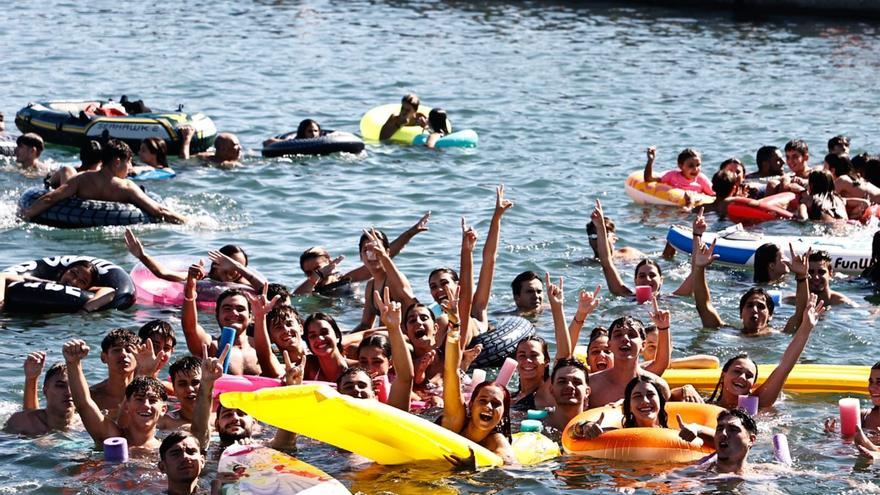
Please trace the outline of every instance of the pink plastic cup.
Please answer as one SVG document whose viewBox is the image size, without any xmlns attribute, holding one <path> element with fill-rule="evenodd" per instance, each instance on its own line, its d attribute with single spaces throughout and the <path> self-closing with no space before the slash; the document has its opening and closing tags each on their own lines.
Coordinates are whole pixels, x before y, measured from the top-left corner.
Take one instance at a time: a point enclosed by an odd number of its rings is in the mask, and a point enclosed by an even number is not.
<svg viewBox="0 0 880 495">
<path fill-rule="evenodd" d="M 857 425 L 860 426 L 860 404 L 858 398 L 843 398 L 839 400 L 841 434 L 845 436 L 851 436 L 855 434 Z"/>
<path fill-rule="evenodd" d="M 653 291 L 651 286 L 640 285 L 635 287 L 635 292 L 637 304 L 641 304 L 650 301 L 653 297 Z"/>
<path fill-rule="evenodd" d="M 510 381 L 518 365 L 517 361 L 511 358 L 506 358 L 506 359 L 499 372 L 495 380 L 496 383 L 502 386 L 506 387 Z"/>
</svg>

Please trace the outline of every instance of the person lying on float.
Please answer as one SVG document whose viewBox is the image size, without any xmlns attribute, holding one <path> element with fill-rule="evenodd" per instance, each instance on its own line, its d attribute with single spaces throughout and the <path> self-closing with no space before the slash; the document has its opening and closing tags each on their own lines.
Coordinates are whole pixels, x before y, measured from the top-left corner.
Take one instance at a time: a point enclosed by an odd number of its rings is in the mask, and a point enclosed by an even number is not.
<svg viewBox="0 0 880 495">
<path fill-rule="evenodd" d="M 41 436 L 54 431 L 61 431 L 66 432 L 80 424 L 80 420 L 77 414 L 68 384 L 67 366 L 62 363 L 57 363 L 51 366 L 46 372 L 43 384 L 43 394 L 46 400 L 46 408 L 40 408 L 37 396 L 37 380 L 42 372 L 46 356 L 46 352 L 36 351 L 28 354 L 24 364 L 25 380 L 24 403 L 23 410 L 13 413 L 8 419 L 3 429 L 7 433 L 29 436 Z"/>
<path fill-rule="evenodd" d="M 402 97 L 400 110 L 398 113 L 390 115 L 380 130 L 379 139 L 384 141 L 389 139 L 401 128 L 407 126 L 417 126 L 425 127 L 427 124 L 427 116 L 418 112 L 420 101 L 418 96 L 412 93 L 409 93 Z"/>
<path fill-rule="evenodd" d="M 208 256 L 211 262 L 205 278 L 222 283 L 234 283 L 247 285 L 259 292 L 267 282 L 264 276 L 248 266 L 248 256 L 242 247 L 234 244 L 227 244 L 216 250 L 209 251 Z M 125 229 L 124 240 L 127 250 L 147 267 L 155 277 L 172 282 L 186 282 L 187 272 L 171 270 L 146 252 L 142 243 L 129 227 Z"/>
<path fill-rule="evenodd" d="M 261 375 L 261 370 L 255 350 L 250 344 L 246 331 L 251 322 L 251 307 L 245 293 L 237 289 L 228 289 L 218 296 L 215 311 L 216 320 L 219 328 L 230 327 L 235 330 L 234 344 L 230 352 L 228 373 L 235 375 Z M 184 288 L 184 297 L 181 320 L 181 324 L 189 352 L 195 354 L 200 354 L 203 345 L 207 346 L 212 356 L 219 353 L 219 339 L 212 337 L 198 322 L 198 311 L 196 303 L 196 283 L 208 275 L 202 261 L 189 267 Z"/>
<path fill-rule="evenodd" d="M 759 408 L 771 407 L 778 398 L 786 380 L 802 353 L 817 322 L 826 309 L 821 301 L 817 302 L 816 295 L 810 295 L 801 323 L 783 354 L 778 364 L 761 385 L 756 386 L 759 374 L 758 365 L 746 354 L 740 354 L 731 358 L 722 366 L 720 375 L 712 394 L 706 401 L 728 409 L 738 408 L 739 396 L 750 395 L 759 397 Z"/>
<path fill-rule="evenodd" d="M 606 229 L 606 225 L 601 203 L 597 198 L 591 217 L 591 221 L 596 228 L 598 256 L 608 287 L 609 292 L 617 296 L 630 296 L 635 294 L 634 290 L 626 285 L 615 266 L 611 255 L 612 249 Z M 655 297 L 659 296 L 663 282 L 662 270 L 656 262 L 648 258 L 644 258 L 636 266 L 634 274 L 634 282 L 636 286 L 650 286 Z M 687 296 L 691 293 L 692 287 L 691 277 L 687 277 L 673 293 L 673 295 Z"/>
<path fill-rule="evenodd" d="M 185 217 L 155 201 L 133 182 L 127 179 L 131 169 L 132 153 L 128 145 L 119 140 L 111 139 L 104 145 L 102 153 L 102 164 L 101 169 L 79 173 L 64 184 L 40 197 L 26 210 L 20 214 L 26 220 L 32 220 L 61 200 L 75 196 L 79 198 L 132 204 L 156 220 L 172 223 L 185 223 Z"/>
<path fill-rule="evenodd" d="M 314 246 L 303 252 L 300 257 L 300 267 L 307 278 L 294 290 L 293 294 L 298 295 L 312 294 L 316 291 L 320 293 L 322 287 L 348 279 L 351 283 L 366 282 L 371 279 L 371 274 L 367 267 L 363 264 L 351 270 L 340 276 L 335 272 L 336 267 L 344 260 L 344 255 L 333 258 L 327 250 L 318 246 Z M 397 256 L 415 235 L 428 231 L 428 222 L 432 213 L 428 211 L 413 225 L 390 242 L 388 250 L 391 257 Z"/>
<path fill-rule="evenodd" d="M 5 294 L 8 287 L 16 283 L 31 282 L 54 282 L 64 286 L 76 287 L 93 293 L 82 307 L 81 311 L 90 312 L 96 311 L 114 300 L 116 293 L 115 288 L 94 285 L 98 280 L 99 276 L 97 267 L 88 260 L 80 260 L 72 263 L 59 273 L 56 280 L 46 280 L 35 277 L 6 273 L 0 273 L 0 311 L 5 306 Z"/>
</svg>

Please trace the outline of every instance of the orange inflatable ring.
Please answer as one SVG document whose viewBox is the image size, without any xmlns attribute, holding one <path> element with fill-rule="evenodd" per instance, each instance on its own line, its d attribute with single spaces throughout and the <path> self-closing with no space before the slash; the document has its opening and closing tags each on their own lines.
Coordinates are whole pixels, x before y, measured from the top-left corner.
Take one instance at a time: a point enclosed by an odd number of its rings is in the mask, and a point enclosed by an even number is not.
<svg viewBox="0 0 880 495">
<path fill-rule="evenodd" d="M 630 174 L 625 181 L 625 191 L 636 204 L 649 204 L 671 206 L 682 206 L 686 205 L 685 192 L 691 197 L 693 206 L 709 204 L 714 202 L 715 197 L 698 192 L 682 190 L 660 182 L 644 182 L 644 172 L 640 170 Z"/>
<path fill-rule="evenodd" d="M 669 428 L 623 428 L 606 432 L 593 440 L 572 438 L 569 431 L 578 421 L 597 421 L 604 412 L 603 426 L 621 428 L 623 419 L 621 407 L 617 406 L 609 406 L 587 410 L 575 417 L 566 427 L 562 436 L 562 442 L 565 453 L 612 460 L 684 463 L 695 461 L 715 451 L 713 446 L 703 445 L 700 440 L 690 443 L 686 442 L 679 437 L 677 415 L 681 415 L 685 423 L 697 423 L 715 429 L 718 414 L 725 409 L 714 405 L 677 402 L 666 403 Z"/>
<path fill-rule="evenodd" d="M 747 224 L 780 219 L 789 219 L 793 218 L 793 214 L 786 209 L 789 203 L 796 198 L 795 194 L 790 192 L 785 192 L 766 197 L 760 200 L 742 197 L 731 198 L 731 202 L 727 208 L 727 216 L 730 221 L 737 223 L 743 223 Z"/>
</svg>

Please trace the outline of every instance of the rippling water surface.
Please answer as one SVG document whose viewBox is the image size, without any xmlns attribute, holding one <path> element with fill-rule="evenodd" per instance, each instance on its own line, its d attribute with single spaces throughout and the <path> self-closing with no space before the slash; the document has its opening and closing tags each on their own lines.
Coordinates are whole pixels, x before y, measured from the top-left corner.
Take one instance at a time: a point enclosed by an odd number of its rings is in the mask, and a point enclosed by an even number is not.
<svg viewBox="0 0 880 495">
<path fill-rule="evenodd" d="M 707 174 L 728 156 L 738 156 L 753 170 L 756 148 L 802 137 L 820 161 L 828 138 L 841 132 L 851 137 L 854 151 L 880 151 L 876 85 L 880 40 L 875 25 L 792 17 L 759 23 L 716 14 L 603 4 L 576 5 L 568 2 L 265 1 L 253 2 L 48 2 L 15 4 L 0 20 L 0 42 L 5 56 L 0 107 L 8 120 L 30 100 L 131 96 L 155 108 L 184 107 L 211 115 L 219 128 L 237 133 L 247 151 L 244 167 L 229 171 L 179 164 L 176 179 L 147 186 L 198 221 L 193 226 L 144 226 L 136 229 L 151 253 L 205 256 L 206 250 L 233 241 L 245 246 L 256 268 L 291 287 L 301 282 L 297 257 L 307 247 L 319 244 L 347 257 L 344 267 L 353 267 L 360 228 L 375 225 L 395 235 L 432 210 L 430 231 L 415 238 L 397 260 L 422 299 L 429 299 L 426 277 L 432 267 L 458 264 L 459 218 L 464 215 L 485 237 L 497 183 L 503 182 L 516 206 L 505 216 L 492 308 L 510 309 L 509 280 L 527 268 L 565 276 L 570 313 L 578 290 L 603 281 L 598 265 L 579 262 L 590 254 L 583 230 L 594 198 L 601 198 L 624 244 L 658 254 L 669 223 L 690 223 L 684 213 L 636 206 L 623 193 L 623 178 L 644 163 L 644 147 L 658 145 L 660 169 L 670 168 L 682 147 L 699 147 Z M 761 416 L 761 434 L 752 460 L 771 461 L 770 433 L 787 432 L 796 462 L 794 469 L 740 484 L 685 475 L 662 478 L 643 467 L 567 457 L 534 469 L 495 470 L 461 477 L 414 468 L 382 469 L 352 464 L 350 457 L 307 442 L 301 456 L 363 492 L 425 493 L 603 492 L 619 486 L 666 492 L 825 493 L 875 491 L 876 469 L 856 460 L 852 448 L 822 433 L 821 418 L 835 413 L 836 396 L 789 396 Z M 331 128 L 357 132 L 360 116 L 374 105 L 396 101 L 407 91 L 416 91 L 428 105 L 445 107 L 458 128 L 474 128 L 480 135 L 480 148 L 434 153 L 423 149 L 370 145 L 364 155 L 265 160 L 259 157 L 260 142 L 310 116 Z M 145 467 L 121 473 L 98 463 L 83 433 L 32 440 L 0 436 L 0 493 L 75 493 L 158 492 L 163 479 Z M 77 335 L 96 348 L 105 331 L 159 317 L 180 321 L 177 309 L 141 306 L 125 311 L 83 316 L 0 317 L 4 344 L 0 352 L 0 410 L 4 417 L 19 407 L 22 385 L 21 363 L 27 350 L 48 349 L 51 361 L 60 360 L 61 342 Z M 13 214 L 18 195 L 34 182 L 6 169 L 0 175 L 0 266 L 48 255 L 81 252 L 132 267 L 118 228 L 64 231 L 19 223 Z M 807 362 L 869 364 L 877 360 L 876 311 L 838 308 L 819 324 L 802 359 Z M 790 338 L 782 334 L 747 340 L 733 330 L 707 331 L 695 328 L 696 313 L 690 300 L 670 300 L 676 353 L 703 352 L 725 357 L 746 349 L 760 362 L 776 361 Z M 720 268 L 709 273 L 716 303 L 725 319 L 737 320 L 736 303 L 752 275 Z M 591 324 L 607 323 L 630 308 L 627 300 L 606 297 Z M 329 308 L 349 328 L 360 319 L 360 303 L 340 301 Z M 687 259 L 663 262 L 669 286 L 687 275 Z M 870 293 L 861 283 L 840 279 L 835 286 L 859 302 Z M 778 224 L 761 227 L 772 233 L 812 233 L 816 227 Z M 73 151 L 51 146 L 44 156 L 56 163 L 74 163 Z M 106 373 L 95 352 L 88 357 L 87 378 L 96 382 Z M 327 307 L 327 301 L 304 299 L 296 303 L 307 312 Z M 537 324 L 547 337 L 553 328 L 545 315 Z M 787 319 L 793 308 L 782 307 L 775 321 Z M 713 219 L 712 229 L 727 226 Z"/>
</svg>

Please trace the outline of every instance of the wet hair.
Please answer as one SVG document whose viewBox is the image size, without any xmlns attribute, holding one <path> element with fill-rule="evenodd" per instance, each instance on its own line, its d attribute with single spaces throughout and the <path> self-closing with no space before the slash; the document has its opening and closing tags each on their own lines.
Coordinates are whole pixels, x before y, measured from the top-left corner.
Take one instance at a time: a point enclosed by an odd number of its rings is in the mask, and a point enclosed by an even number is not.
<svg viewBox="0 0 880 495">
<path fill-rule="evenodd" d="M 809 193 L 812 195 L 829 194 L 834 192 L 834 181 L 833 177 L 829 172 L 822 170 L 814 170 L 810 172 L 808 179 Z"/>
<path fill-rule="evenodd" d="M 677 162 L 679 165 L 685 163 L 688 159 L 695 158 L 700 158 L 700 153 L 696 149 L 690 148 L 686 148 L 680 152 L 677 158 Z"/>
<path fill-rule="evenodd" d="M 637 330 L 642 340 L 646 339 L 646 334 L 644 325 L 640 320 L 628 315 L 615 319 L 609 327 L 608 332 L 609 339 L 615 329 L 619 327 L 628 327 Z"/>
<path fill-rule="evenodd" d="M 840 198 L 835 192 L 833 174 L 823 170 L 813 170 L 808 177 L 808 189 L 812 200 L 812 204 L 808 211 L 808 215 L 811 220 L 819 220 L 825 214 L 837 219 L 846 219 L 846 212 L 839 211 L 835 204 L 835 200 Z"/>
<path fill-rule="evenodd" d="M 853 171 L 859 175 L 864 176 L 867 163 L 872 157 L 868 153 L 864 152 L 862 153 L 851 157 L 850 162 L 852 166 Z"/>
<path fill-rule="evenodd" d="M 66 363 L 57 362 L 50 366 L 46 372 L 44 377 L 43 386 L 47 386 L 52 378 L 61 373 L 67 373 L 67 367 Z"/>
<path fill-rule="evenodd" d="M 872 157 L 867 160 L 863 174 L 863 178 L 875 186 L 880 187 L 880 158 L 876 157 Z"/>
<path fill-rule="evenodd" d="M 585 379 L 585 384 L 589 385 L 589 371 L 585 364 L 577 359 L 569 358 L 565 358 L 557 361 L 554 366 L 550 377 L 551 379 L 551 384 L 554 382 L 558 371 L 563 368 L 568 367 L 573 367 L 583 371 Z"/>
<path fill-rule="evenodd" d="M 446 267 L 437 268 L 430 272 L 428 279 L 430 285 L 431 278 L 438 274 L 448 273 L 451 277 L 454 282 L 459 282 L 459 275 L 454 269 Z"/>
<path fill-rule="evenodd" d="M 591 332 L 589 338 L 588 345 L 600 337 L 611 337 L 607 328 L 600 326 L 596 326 Z"/>
<path fill-rule="evenodd" d="M 359 373 L 363 373 L 367 375 L 368 378 L 372 378 L 368 371 L 364 368 L 356 365 L 348 367 L 340 374 L 336 381 L 336 388 L 340 390 L 343 379 L 348 376 L 353 376 Z"/>
<path fill-rule="evenodd" d="M 420 105 L 420 101 L 417 95 L 413 93 L 409 93 L 404 95 L 401 100 L 401 104 L 407 103 L 415 107 L 416 111 Z"/>
<path fill-rule="evenodd" d="M 318 127 L 320 135 L 321 128 L 320 124 L 316 120 L 310 119 L 303 119 L 299 124 L 297 128 L 296 139 L 304 139 L 306 132 L 313 123 Z"/>
<path fill-rule="evenodd" d="M 237 245 L 231 244 L 227 244 L 220 248 L 219 252 L 227 256 L 231 257 L 239 253 L 243 256 L 245 261 L 244 264 L 246 267 L 249 263 L 249 259 L 247 254 L 244 249 Z"/>
<path fill-rule="evenodd" d="M 470 421 L 472 408 L 475 401 L 481 390 L 487 387 L 492 386 L 499 388 L 502 392 L 503 396 L 503 400 L 504 412 L 501 419 L 494 429 L 500 433 L 510 442 L 512 442 L 510 415 L 510 404 L 511 400 L 509 391 L 506 387 L 493 382 L 484 381 L 476 386 L 473 391 L 467 407 L 467 421 Z"/>
<path fill-rule="evenodd" d="M 871 370 L 875 370 L 880 369 L 880 361 L 879 361 L 872 365 Z"/>
<path fill-rule="evenodd" d="M 300 327 L 303 328 L 304 324 L 302 317 L 293 306 L 283 304 L 275 307 L 266 315 L 266 322 L 269 329 L 275 325 L 283 322 L 288 317 L 299 323 Z"/>
<path fill-rule="evenodd" d="M 26 133 L 19 136 L 16 140 L 16 146 L 26 146 L 34 148 L 38 151 L 38 155 L 42 153 L 45 147 L 43 138 L 39 135 L 35 133 Z"/>
<path fill-rule="evenodd" d="M 809 155 L 809 149 L 808 145 L 804 140 L 798 139 L 793 139 L 786 143 L 784 147 L 785 152 L 791 151 L 795 151 L 803 155 Z"/>
<path fill-rule="evenodd" d="M 850 143 L 850 139 L 846 136 L 842 135 L 838 135 L 831 138 L 827 143 L 828 151 L 832 152 L 836 146 L 842 146 L 849 149 Z"/>
<path fill-rule="evenodd" d="M 123 141 L 115 139 L 110 139 L 102 145 L 102 163 L 108 165 L 118 158 L 123 163 L 130 161 L 132 157 L 132 152 L 129 146 Z"/>
<path fill-rule="evenodd" d="M 404 311 L 402 315 L 401 322 L 402 327 L 405 334 L 407 333 L 407 324 L 408 318 L 411 312 L 418 308 L 425 308 L 432 322 L 436 324 L 436 317 L 430 307 L 426 305 L 421 303 L 417 301 L 408 306 Z"/>
<path fill-rule="evenodd" d="M 176 339 L 172 325 L 166 321 L 158 319 L 154 319 L 149 321 L 140 327 L 138 331 L 138 336 L 142 344 L 152 336 L 156 335 L 162 339 L 166 339 L 170 338 L 171 342 L 172 348 L 176 346 Z M 153 350 L 157 352 L 159 350 Z"/>
<path fill-rule="evenodd" d="M 723 161 L 722 161 L 719 167 L 719 170 L 723 170 L 727 165 L 732 164 L 736 164 L 742 173 L 745 177 L 746 173 L 745 167 L 741 160 L 735 157 L 731 157 Z"/>
<path fill-rule="evenodd" d="M 385 357 L 391 360 L 392 351 L 390 342 L 386 336 L 382 334 L 373 334 L 362 339 L 357 348 L 358 359 L 362 350 L 366 348 L 373 347 L 381 349 Z"/>
<path fill-rule="evenodd" d="M 376 236 L 383 245 L 386 250 L 390 249 L 390 243 L 386 234 L 382 231 L 378 229 L 372 229 L 375 233 Z M 370 238 L 367 233 L 363 233 L 359 240 L 359 253 L 363 251 L 364 245 L 368 242 L 370 242 Z"/>
<path fill-rule="evenodd" d="M 278 283 L 269 283 L 267 289 L 267 298 L 271 301 L 276 295 L 281 297 L 279 299 L 283 301 L 288 300 L 291 296 L 289 289 L 286 285 Z"/>
<path fill-rule="evenodd" d="M 532 341 L 540 343 L 545 363 L 545 367 L 543 379 L 546 380 L 550 375 L 550 358 L 548 345 L 545 339 L 537 335 L 532 334 L 523 338 L 518 341 L 514 350 L 513 358 L 515 359 L 519 346 L 524 343 Z"/>
<path fill-rule="evenodd" d="M 756 384 L 758 377 L 758 365 L 751 359 L 747 353 L 740 353 L 729 359 L 722 367 L 719 379 L 711 395 L 706 401 L 708 403 L 712 403 L 716 401 L 716 395 L 718 401 L 723 394 L 724 386 L 723 381 L 724 375 L 729 369 L 733 362 L 740 359 L 745 359 L 751 362 L 755 365 L 755 374 L 754 379 Z"/>
<path fill-rule="evenodd" d="M 103 153 L 101 143 L 95 140 L 90 140 L 81 145 L 80 150 L 80 157 L 81 165 L 89 169 L 93 168 L 102 162 L 102 155 Z"/>
<path fill-rule="evenodd" d="M 741 298 L 739 304 L 739 311 L 741 313 L 750 297 L 757 294 L 763 297 L 767 306 L 770 317 L 773 315 L 775 308 L 775 304 L 769 293 L 763 287 L 752 287 L 745 292 Z"/>
<path fill-rule="evenodd" d="M 769 265 L 776 261 L 776 257 L 781 251 L 779 247 L 774 243 L 764 243 L 755 251 L 754 262 L 754 283 L 770 283 Z"/>
<path fill-rule="evenodd" d="M 657 262 L 651 259 L 645 258 L 640 261 L 636 266 L 634 272 L 634 278 L 638 276 L 639 269 L 643 266 L 648 265 L 653 265 L 657 270 L 659 275 L 662 277 L 663 273 L 661 268 Z"/>
<path fill-rule="evenodd" d="M 712 188 L 715 193 L 717 198 L 723 199 L 733 195 L 736 185 L 736 177 L 734 173 L 728 170 L 720 170 L 714 174 L 711 180 L 712 182 Z"/>
<path fill-rule="evenodd" d="M 533 280 L 537 280 L 541 282 L 539 275 L 533 271 L 525 271 L 516 276 L 512 282 L 511 286 L 514 297 L 519 295 L 523 284 L 524 284 Z"/>
<path fill-rule="evenodd" d="M 434 108 L 429 112 L 428 119 L 429 126 L 436 132 L 446 135 L 450 133 L 449 125 L 446 111 L 440 108 Z"/>
<path fill-rule="evenodd" d="M 299 261 L 299 265 L 302 271 L 305 273 L 305 263 L 313 259 L 319 258 L 323 257 L 330 258 L 329 252 L 325 248 L 318 246 L 307 248 L 300 256 Z"/>
<path fill-rule="evenodd" d="M 763 168 L 763 164 L 774 156 L 780 150 L 774 146 L 763 146 L 757 150 L 756 157 L 756 163 L 760 172 Z"/>
<path fill-rule="evenodd" d="M 862 272 L 861 277 L 866 279 L 875 285 L 875 292 L 880 281 L 880 229 L 874 233 L 872 244 L 872 252 L 870 265 Z"/>
<path fill-rule="evenodd" d="M 812 252 L 808 258 L 808 262 L 825 262 L 830 269 L 832 260 L 830 254 L 825 250 L 817 250 Z"/>
<path fill-rule="evenodd" d="M 245 300 L 247 309 L 250 314 L 251 308 L 250 300 L 247 297 L 245 292 L 239 289 L 233 288 L 224 291 L 217 297 L 216 301 L 215 312 L 215 316 L 218 322 L 221 309 L 222 303 L 225 299 L 235 296 L 242 296 Z"/>
<path fill-rule="evenodd" d="M 80 260 L 72 263 L 66 267 L 59 275 L 58 279 L 71 270 L 75 268 L 85 268 L 90 276 L 88 287 L 90 287 L 96 283 L 99 277 L 99 274 L 96 266 L 89 261 L 85 260 Z"/>
<path fill-rule="evenodd" d="M 668 428 L 668 415 L 665 410 L 666 400 L 660 386 L 652 377 L 645 375 L 640 375 L 630 380 L 625 389 L 622 408 L 623 412 L 623 428 L 631 428 L 637 426 L 635 418 L 631 408 L 631 395 L 635 387 L 640 383 L 646 383 L 653 386 L 658 397 L 659 402 L 658 421 L 661 427 Z"/>
<path fill-rule="evenodd" d="M 311 347 L 310 339 L 308 337 L 308 329 L 312 322 L 325 321 L 330 325 L 337 339 L 337 347 L 340 352 L 343 352 L 342 341 L 342 333 L 337 323 L 333 317 L 322 312 L 316 312 L 307 317 L 304 323 L 303 328 L 306 344 L 310 352 L 314 353 L 314 351 Z"/>
<path fill-rule="evenodd" d="M 113 347 L 119 346 L 136 348 L 140 343 L 140 339 L 134 333 L 127 329 L 123 328 L 118 328 L 110 331 L 102 340 L 101 345 L 102 353 L 106 353 Z"/>
<path fill-rule="evenodd" d="M 606 216 L 604 221 L 606 230 L 607 233 L 611 233 L 616 232 L 616 226 L 614 222 L 611 218 Z M 591 221 L 586 224 L 586 231 L 588 236 L 592 236 L 597 235 L 597 231 L 595 226 L 592 221 Z"/>
<path fill-rule="evenodd" d="M 723 410 L 718 414 L 716 422 L 720 422 L 724 419 L 732 417 L 740 420 L 744 428 L 752 435 L 758 435 L 758 429 L 755 420 L 744 409 L 739 408 L 728 410 Z"/>
<path fill-rule="evenodd" d="M 829 153 L 825 157 L 824 161 L 828 164 L 828 168 L 832 173 L 833 175 L 839 177 L 851 174 L 853 168 L 852 163 L 848 157 L 842 154 Z"/>
<path fill-rule="evenodd" d="M 164 385 L 158 380 L 152 377 L 144 376 L 138 376 L 129 383 L 125 390 L 125 398 L 129 399 L 137 393 L 147 393 L 152 392 L 159 396 L 164 401 L 168 400 L 167 394 Z"/>
<path fill-rule="evenodd" d="M 160 169 L 168 167 L 167 154 L 167 145 L 165 141 L 157 137 L 149 137 L 142 140 L 142 145 L 146 146 L 147 150 L 156 156 L 156 159 Z"/>
<path fill-rule="evenodd" d="M 165 460 L 167 452 L 176 445 L 189 438 L 196 440 L 196 444 L 200 446 L 200 443 L 196 437 L 187 431 L 180 430 L 176 430 L 167 435 L 162 441 L 159 450 L 160 458 L 161 462 Z M 202 455 L 205 455 L 205 451 L 200 448 Z"/>
<path fill-rule="evenodd" d="M 177 375 L 180 373 L 190 374 L 201 369 L 202 360 L 200 358 L 190 355 L 177 359 L 169 368 L 169 374 L 173 385 Z"/>
</svg>

